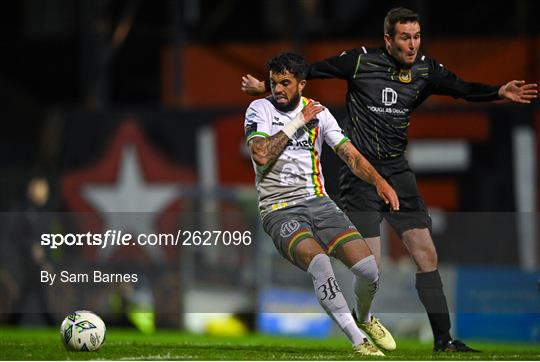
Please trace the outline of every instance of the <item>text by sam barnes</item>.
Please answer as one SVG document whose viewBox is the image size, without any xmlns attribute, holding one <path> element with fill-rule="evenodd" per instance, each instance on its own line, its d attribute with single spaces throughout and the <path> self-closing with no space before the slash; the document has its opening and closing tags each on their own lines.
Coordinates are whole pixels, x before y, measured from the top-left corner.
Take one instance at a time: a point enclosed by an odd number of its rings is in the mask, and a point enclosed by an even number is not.
<svg viewBox="0 0 540 362">
<path fill-rule="evenodd" d="M 40 273 L 40 279 L 41 283 L 46 283 L 52 286 L 55 282 L 66 283 L 71 283 L 75 284 L 80 283 L 138 283 L 138 274 L 105 273 L 104 271 L 96 270 L 86 273 L 72 273 L 63 269 L 60 273 L 51 273 L 43 269 Z"/>
</svg>

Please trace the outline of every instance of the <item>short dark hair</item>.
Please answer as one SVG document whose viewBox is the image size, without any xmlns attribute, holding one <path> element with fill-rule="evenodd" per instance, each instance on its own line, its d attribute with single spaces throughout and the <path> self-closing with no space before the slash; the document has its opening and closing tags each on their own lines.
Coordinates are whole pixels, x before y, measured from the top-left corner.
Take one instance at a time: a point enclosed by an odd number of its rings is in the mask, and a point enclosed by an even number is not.
<svg viewBox="0 0 540 362">
<path fill-rule="evenodd" d="M 420 22 L 419 15 L 413 11 L 402 7 L 394 8 L 389 10 L 384 20 L 384 33 L 390 35 L 393 39 L 396 33 L 395 30 L 395 26 L 397 23 Z"/>
<path fill-rule="evenodd" d="M 285 52 L 279 54 L 272 58 L 268 61 L 267 66 L 268 70 L 274 73 L 279 73 L 281 74 L 287 71 L 294 75 L 297 80 L 302 80 L 306 78 L 306 76 L 308 65 L 303 56 L 299 54 L 290 52 Z"/>
</svg>

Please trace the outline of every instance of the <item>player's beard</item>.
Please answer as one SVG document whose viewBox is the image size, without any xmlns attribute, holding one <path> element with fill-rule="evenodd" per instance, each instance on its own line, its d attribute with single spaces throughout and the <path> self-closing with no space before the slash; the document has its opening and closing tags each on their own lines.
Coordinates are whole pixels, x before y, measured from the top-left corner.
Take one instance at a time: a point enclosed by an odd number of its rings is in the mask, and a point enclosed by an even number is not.
<svg viewBox="0 0 540 362">
<path fill-rule="evenodd" d="M 289 103 L 285 105 L 278 104 L 274 99 L 273 101 L 274 105 L 279 111 L 284 112 L 289 112 L 295 109 L 298 105 L 300 101 L 301 96 L 298 92 L 294 97 L 290 99 Z"/>
</svg>

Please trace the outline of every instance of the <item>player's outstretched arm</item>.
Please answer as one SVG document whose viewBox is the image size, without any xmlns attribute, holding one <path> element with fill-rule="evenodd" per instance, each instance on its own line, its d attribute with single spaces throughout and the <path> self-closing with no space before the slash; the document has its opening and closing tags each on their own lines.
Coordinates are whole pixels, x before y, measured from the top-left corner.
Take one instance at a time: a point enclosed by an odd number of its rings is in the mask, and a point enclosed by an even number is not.
<svg viewBox="0 0 540 362">
<path fill-rule="evenodd" d="M 314 63 L 309 66 L 306 75 L 306 79 L 328 79 L 332 78 L 343 79 L 348 79 L 353 76 L 357 69 L 357 65 L 359 60 L 357 52 L 354 50 L 349 51 L 344 51 L 338 56 L 331 57 Z M 242 77 L 241 90 L 245 93 L 252 96 L 260 96 L 270 91 L 268 81 L 261 81 L 249 74 L 247 74 Z"/>
<path fill-rule="evenodd" d="M 518 103 L 529 103 L 538 98 L 538 85 L 534 83 L 527 84 L 522 80 L 513 80 L 501 86 L 493 86 L 480 83 L 470 82 L 462 80 L 458 76 L 433 60 L 430 67 L 432 76 L 433 94 L 448 95 L 457 98 L 461 98 L 473 102 L 479 102 L 494 101 L 504 99 Z"/>
<path fill-rule="evenodd" d="M 241 90 L 245 93 L 252 96 L 257 96 L 264 95 L 266 92 L 265 85 L 264 81 L 260 81 L 256 78 L 252 76 L 248 74 L 242 77 L 242 83 Z"/>
<path fill-rule="evenodd" d="M 356 148 L 351 142 L 345 142 L 337 151 L 337 152 L 341 159 L 346 163 L 356 176 L 376 187 L 378 195 L 384 200 L 386 204 L 390 204 L 392 210 L 397 211 L 399 210 L 399 200 L 395 191 L 388 183 L 373 167 L 369 162 Z"/>
<path fill-rule="evenodd" d="M 502 99 L 506 99 L 513 102 L 519 103 L 523 103 L 527 104 L 536 99 L 538 99 L 538 89 L 537 91 L 538 84 L 532 83 L 526 84 L 525 80 L 512 80 L 499 88 L 498 94 Z"/>
<path fill-rule="evenodd" d="M 272 164 L 284 150 L 289 140 L 300 128 L 313 119 L 316 115 L 325 109 L 319 103 L 313 102 L 309 102 L 297 116 L 280 131 L 274 135 L 264 138 L 260 137 L 254 138 L 250 141 L 250 150 L 251 156 L 257 165 L 262 166 L 266 166 Z"/>
</svg>

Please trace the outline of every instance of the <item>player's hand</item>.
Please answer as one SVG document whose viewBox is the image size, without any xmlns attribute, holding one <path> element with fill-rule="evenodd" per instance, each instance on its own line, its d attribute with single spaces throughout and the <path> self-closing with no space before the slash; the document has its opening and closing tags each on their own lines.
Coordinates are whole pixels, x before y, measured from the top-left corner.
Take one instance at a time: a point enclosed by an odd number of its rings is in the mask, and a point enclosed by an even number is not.
<svg viewBox="0 0 540 362">
<path fill-rule="evenodd" d="M 325 109 L 320 103 L 311 101 L 302 109 L 302 115 L 303 113 L 305 123 L 307 123 L 313 119 L 314 119 L 317 114 L 321 112 Z"/>
<path fill-rule="evenodd" d="M 262 95 L 266 92 L 265 87 L 264 81 L 260 81 L 256 78 L 252 76 L 248 74 L 242 77 L 242 83 L 241 90 L 245 93 L 252 96 L 258 96 Z"/>
<path fill-rule="evenodd" d="M 376 189 L 379 196 L 383 199 L 386 204 L 390 204 L 391 211 L 399 211 L 399 200 L 397 195 L 394 189 L 389 185 L 387 181 L 381 178 L 375 184 Z"/>
<path fill-rule="evenodd" d="M 500 97 L 517 103 L 525 103 L 527 104 L 534 100 L 538 98 L 538 89 L 537 91 L 538 84 L 532 83 L 526 84 L 526 82 L 522 80 L 513 80 L 500 87 L 499 92 L 498 91 Z"/>
</svg>

